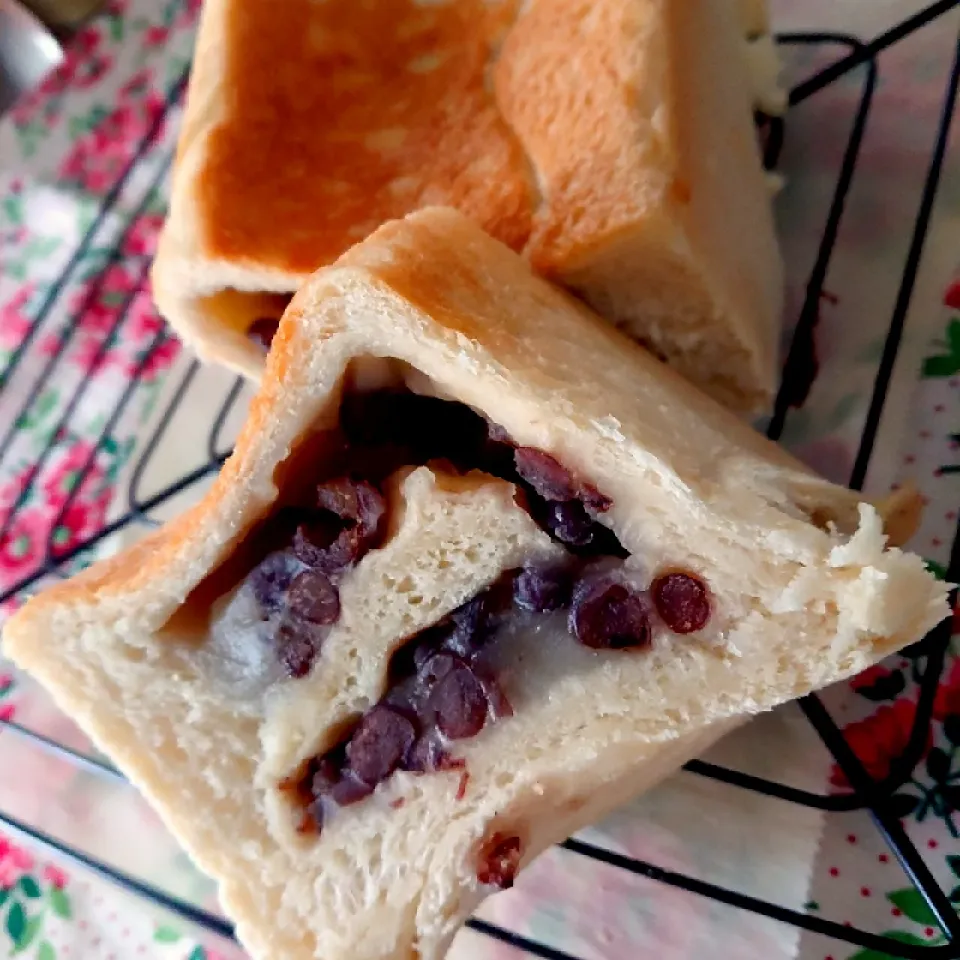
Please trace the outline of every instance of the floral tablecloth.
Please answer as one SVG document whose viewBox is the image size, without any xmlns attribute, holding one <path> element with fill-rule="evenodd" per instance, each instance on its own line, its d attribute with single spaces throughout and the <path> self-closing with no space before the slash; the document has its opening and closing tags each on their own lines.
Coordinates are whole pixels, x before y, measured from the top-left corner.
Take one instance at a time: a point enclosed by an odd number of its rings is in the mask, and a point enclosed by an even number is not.
<svg viewBox="0 0 960 960">
<path fill-rule="evenodd" d="M 63 66 L 0 124 L 0 590 L 18 582 L 40 565 L 49 540 L 65 550 L 99 530 L 178 348 L 154 311 L 145 277 L 164 207 L 166 176 L 199 5 L 195 0 L 111 0 L 100 17 L 75 37 Z M 806 405 L 787 420 L 784 442 L 827 475 L 842 481 L 849 475 L 902 271 L 960 19 L 960 9 L 882 54 L 876 96 L 821 304 L 816 346 L 821 371 Z M 948 159 L 868 484 L 879 491 L 911 476 L 927 498 L 926 518 L 913 546 L 939 571 L 946 569 L 960 498 L 960 285 L 955 270 L 960 241 L 960 161 L 954 148 Z M 0 956 L 193 959 L 240 955 L 237 948 L 146 909 L 142 901 L 0 833 Z M 639 886 L 580 871 L 581 884 L 562 890 L 550 860 L 489 914 L 584 958 L 703 955 L 710 903 L 645 881 Z M 783 848 L 781 867 L 802 861 L 808 911 L 876 931 L 895 931 L 906 943 L 941 943 L 936 924 L 863 814 L 831 814 L 808 824 L 809 858 Z M 788 317 L 798 313 L 854 109 L 863 90 L 863 70 L 856 70 L 791 113 L 784 156 L 787 187 L 777 202 L 790 276 Z M 946 890 L 960 887 L 960 660 L 950 656 L 924 761 L 900 795 L 906 826 Z M 64 761 L 31 759 L 8 731 L 0 734 L 0 808 L 69 831 L 162 831 L 125 787 L 106 799 L 88 788 Z M 883 774 L 903 747 L 916 709 L 912 659 L 898 657 L 826 697 L 871 774 Z M 924 5 L 905 0 L 782 0 L 773 5 L 778 29 L 844 30 L 868 38 Z M 9 670 L 0 672 L 0 718 L 21 722 L 86 752 L 88 744 L 65 720 L 51 719 L 40 692 Z M 876 960 L 880 956 L 813 935 L 787 941 L 750 933 L 714 953 L 737 958 L 800 956 L 808 960 Z M 634 837 L 627 813 L 610 827 L 625 852 L 696 872 L 707 856 L 681 830 Z M 147 876 L 161 858 L 178 893 L 213 908 L 214 892 L 160 838 L 138 865 Z M 787 48 L 789 76 L 802 76 L 846 51 L 823 44 Z M 759 884 L 770 848 L 733 838 Z M 843 776 L 825 760 L 810 773 L 824 790 L 844 790 Z M 675 823 L 682 806 L 664 812 L 653 797 L 642 810 L 651 821 Z M 117 418 L 108 416 L 135 374 L 142 384 Z M 32 397 L 29 389 L 48 365 L 55 372 Z M 75 808 L 68 822 L 57 810 L 67 793 Z M 778 736 L 790 737 L 794 722 L 784 712 Z M 604 908 L 583 902 L 599 888 Z M 26 795 L 23 772 L 29 764 L 32 794 Z"/>
</svg>

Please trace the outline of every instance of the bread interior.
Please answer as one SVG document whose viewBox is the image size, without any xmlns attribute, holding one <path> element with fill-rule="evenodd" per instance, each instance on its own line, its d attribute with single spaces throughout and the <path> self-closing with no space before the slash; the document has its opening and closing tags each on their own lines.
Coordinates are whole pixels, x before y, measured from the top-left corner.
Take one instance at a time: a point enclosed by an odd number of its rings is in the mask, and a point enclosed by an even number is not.
<svg viewBox="0 0 960 960">
<path fill-rule="evenodd" d="M 303 727 L 304 742 L 286 742 L 275 756 L 265 783 L 287 839 L 308 843 L 346 806 L 377 802 L 377 796 L 392 793 L 391 778 L 453 773 L 468 780 L 465 740 L 481 742 L 494 724 L 510 723 L 514 713 L 541 696 L 543 678 L 591 671 L 605 658 L 643 657 L 671 631 L 649 593 L 652 579 L 675 571 L 651 568 L 645 559 L 630 556 L 604 518 L 603 492 L 570 475 L 586 491 L 572 508 L 574 531 L 549 519 L 555 503 L 518 468 L 517 450 L 563 468 L 541 451 L 517 447 L 501 430 L 463 403 L 439 397 L 430 381 L 399 361 L 366 358 L 352 362 L 319 419 L 274 471 L 278 494 L 272 506 L 237 543 L 230 556 L 197 585 L 160 632 L 205 679 L 251 713 L 297 712 L 296 700 L 325 674 L 329 649 L 337 650 L 341 622 L 312 630 L 317 639 L 316 656 L 304 677 L 285 674 L 277 631 L 284 618 L 256 606 L 254 579 L 271 556 L 291 554 L 292 530 L 316 512 L 310 505 L 318 485 L 348 477 L 372 483 L 382 495 L 387 509 L 371 550 L 335 574 L 345 623 L 355 624 L 376 601 L 369 592 L 382 587 L 369 571 L 395 554 L 388 593 L 422 609 L 411 625 L 384 638 L 372 677 L 363 677 L 361 656 L 347 681 L 368 691 L 320 728 Z M 319 770 L 333 768 L 335 786 L 352 777 L 349 749 L 363 723 L 385 706 L 410 721 L 418 740 L 389 774 L 356 790 L 340 790 L 343 804 L 314 788 Z M 643 606 L 650 631 L 645 637 L 621 636 L 604 649 L 577 642 L 572 597 L 598 584 L 622 586 Z M 430 684 L 416 664 L 438 654 L 446 666 L 468 667 L 465 684 L 479 684 L 486 704 L 480 723 L 475 709 L 458 736 L 448 737 L 439 727 Z M 424 554 L 430 554 L 432 522 L 438 527 L 437 567 L 457 572 L 450 597 L 429 594 L 406 567 L 411 529 L 422 538 Z M 559 580 L 562 599 L 551 598 L 546 609 L 532 609 L 517 583 L 522 576 L 547 577 L 548 590 Z M 480 557 L 498 535 L 511 540 L 508 558 Z M 462 543 L 440 529 L 462 510 Z M 491 496 L 483 510 L 463 504 Z M 435 591 L 437 570 L 424 569 Z M 482 617 L 480 626 L 462 626 L 471 617 Z M 295 558 L 295 574 L 308 569 Z"/>
</svg>

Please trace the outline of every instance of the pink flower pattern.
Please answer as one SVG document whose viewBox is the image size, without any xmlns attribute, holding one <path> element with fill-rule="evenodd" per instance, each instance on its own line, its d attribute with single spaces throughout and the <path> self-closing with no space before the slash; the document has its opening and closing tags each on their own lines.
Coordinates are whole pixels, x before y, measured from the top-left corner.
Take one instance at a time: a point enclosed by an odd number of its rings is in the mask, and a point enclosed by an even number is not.
<svg viewBox="0 0 960 960">
<path fill-rule="evenodd" d="M 8 478 L 0 487 L 0 519 L 5 519 L 8 512 L 26 488 L 30 473 L 30 468 L 26 467 L 21 472 Z"/>
<path fill-rule="evenodd" d="M 64 59 L 60 65 L 50 73 L 38 87 L 18 102 L 12 112 L 14 122 L 23 126 L 33 120 L 42 109 L 51 105 L 56 107 L 64 94 L 73 89 L 88 89 L 102 79 L 109 70 L 113 61 L 112 55 L 102 51 L 103 34 L 99 27 L 89 25 L 80 29 L 73 37 L 66 50 Z"/>
<path fill-rule="evenodd" d="M 71 896 L 65 891 L 70 881 L 66 872 L 56 865 L 38 863 L 32 853 L 0 833 L 0 892 L 6 914 L 4 926 L 4 947 L 10 948 L 6 955 L 23 954 L 38 936 L 48 933 L 50 921 L 72 919 Z M 41 951 L 28 954 L 45 960 L 56 958 L 57 954 L 49 942 L 41 940 Z"/>
<path fill-rule="evenodd" d="M 48 864 L 43 867 L 42 877 L 55 888 L 61 890 L 67 885 L 68 880 L 68 876 L 66 872 L 58 867 L 51 864 Z"/>
<path fill-rule="evenodd" d="M 118 263 L 85 278 L 81 267 L 61 294 L 49 321 L 34 331 L 49 279 L 72 240 L 43 230 L 42 207 L 30 208 L 37 180 L 72 187 L 79 207 L 108 192 L 164 108 L 166 87 L 175 75 L 166 65 L 174 47 L 185 60 L 200 4 L 186 0 L 161 0 L 157 4 L 110 0 L 100 16 L 74 34 L 62 64 L 12 110 L 11 121 L 31 173 L 25 177 L 0 177 L 0 257 L 0 367 L 26 336 L 34 333 L 33 360 L 64 352 L 51 393 L 54 402 L 21 430 L 25 451 L 42 449 L 72 390 L 70 385 L 95 372 L 122 382 L 143 360 L 145 377 L 158 376 L 169 367 L 179 347 L 171 338 L 147 355 L 148 348 L 164 330 L 144 280 L 144 267 L 153 253 L 163 219 L 160 197 L 126 232 Z M 129 448 L 126 434 L 108 438 L 97 452 L 91 435 L 73 433 L 70 421 L 42 470 L 34 476 L 29 451 L 9 457 L 0 476 L 0 526 L 9 525 L 0 538 L 0 590 L 7 589 L 35 571 L 51 551 L 68 551 L 102 529 L 115 480 Z M 0 954 L 62 958 L 62 942 L 42 941 L 47 923 L 71 921 L 70 878 L 58 864 L 35 861 L 32 852 L 0 834 L 0 886 L 6 893 L 0 916 Z M 15 719 L 21 695 L 12 674 L 0 672 L 0 722 Z M 48 136 L 52 130 L 70 139 L 70 150 L 51 158 Z M 207 960 L 222 960 L 234 954 L 198 946 L 182 955 Z M 13 918 L 15 909 L 23 919 L 43 924 L 31 948 L 21 939 L 38 931 Z M 59 720 L 56 736 L 76 736 Z M 57 771 L 72 778 L 70 768 L 59 762 Z M 120 42 L 140 52 L 132 60 Z"/>
<path fill-rule="evenodd" d="M 156 47 L 161 46 L 167 41 L 170 31 L 168 27 L 158 25 L 154 25 L 147 29 L 144 34 L 143 41 L 145 47 Z"/>
<path fill-rule="evenodd" d="M 123 261 L 109 266 L 103 273 L 90 279 L 71 294 L 69 311 L 76 319 L 76 329 L 69 341 L 65 340 L 62 331 L 46 333 L 39 339 L 38 350 L 46 356 L 56 356 L 66 349 L 66 360 L 85 375 L 97 370 L 118 369 L 128 376 L 138 370 L 148 348 L 165 326 L 153 303 L 142 265 Z M 125 251 L 133 255 L 152 255 L 161 221 L 157 214 L 149 213 L 132 224 L 127 236 Z M 179 343 L 172 336 L 149 354 L 140 375 L 148 380 L 168 369 L 179 351 Z"/>
<path fill-rule="evenodd" d="M 104 473 L 93 458 L 91 467 L 85 467 L 94 454 L 93 444 L 85 440 L 79 440 L 70 447 L 67 452 L 57 459 L 52 469 L 47 471 L 42 487 L 47 503 L 51 509 L 59 510 L 71 495 L 75 498 L 84 491 L 96 490 L 103 485 Z"/>
<path fill-rule="evenodd" d="M 8 673 L 0 673 L 0 722 L 6 722 L 14 719 L 16 712 L 16 704 L 12 698 L 16 688 L 15 681 L 12 674 Z"/>
<path fill-rule="evenodd" d="M 133 225 L 128 233 L 125 241 L 124 252 L 131 256 L 148 256 L 153 254 L 163 219 L 162 213 L 148 213 L 139 218 Z"/>
<path fill-rule="evenodd" d="M 34 867 L 34 859 L 28 851 L 15 845 L 4 837 L 0 835 L 0 888 L 9 889 L 28 871 Z"/>
<path fill-rule="evenodd" d="M 30 468 L 0 488 L 0 514 L 6 523 L 11 507 L 20 500 L 22 504 L 10 524 L 9 530 L 0 538 L 0 588 L 4 589 L 31 574 L 46 560 L 48 553 L 61 554 L 70 550 L 98 532 L 104 524 L 111 494 L 109 478 L 100 460 L 94 456 L 94 446 L 89 440 L 74 440 L 58 446 L 40 476 L 31 478 Z M 39 494 L 41 504 L 22 503 L 24 491 Z"/>
<path fill-rule="evenodd" d="M 179 341 L 171 337 L 152 350 L 141 367 L 140 360 L 127 366 L 127 372 L 130 373 L 139 368 L 141 378 L 148 381 L 154 379 L 159 374 L 167 370 L 178 355 L 181 349 Z"/>
<path fill-rule="evenodd" d="M 136 97 L 132 96 L 125 102 L 121 102 L 94 125 L 89 132 L 75 141 L 72 149 L 61 165 L 59 175 L 67 181 L 85 190 L 95 193 L 104 193 L 111 187 L 162 110 L 164 102 L 159 94 L 151 90 L 144 95 Z"/>
<path fill-rule="evenodd" d="M 10 300 L 0 305 L 0 342 L 14 346 L 22 340 L 29 330 L 32 324 L 26 308 L 35 295 L 36 289 L 36 282 L 31 282 L 23 285 Z"/>
<path fill-rule="evenodd" d="M 17 514 L 7 533 L 0 538 L 0 584 L 7 585 L 13 583 L 38 567 L 43 561 L 51 517 L 48 511 L 36 507 L 29 509 L 21 509 Z"/>
</svg>

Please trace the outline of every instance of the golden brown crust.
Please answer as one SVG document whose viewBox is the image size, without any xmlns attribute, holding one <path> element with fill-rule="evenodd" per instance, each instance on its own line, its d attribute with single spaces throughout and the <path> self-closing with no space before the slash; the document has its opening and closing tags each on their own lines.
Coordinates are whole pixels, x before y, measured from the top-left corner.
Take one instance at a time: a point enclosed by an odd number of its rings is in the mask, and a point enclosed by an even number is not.
<svg viewBox="0 0 960 960">
<path fill-rule="evenodd" d="M 383 222 L 429 204 L 454 205 L 510 246 L 521 249 L 528 235 L 533 200 L 525 160 L 486 89 L 485 76 L 492 50 L 513 18 L 517 0 L 460 0 L 456 3 L 417 4 L 411 0 L 382 0 L 372 7 L 354 0 L 285 0 L 281 3 L 228 0 L 223 7 L 226 64 L 221 86 L 226 103 L 224 116 L 211 133 L 197 187 L 206 256 L 301 273 L 331 262 Z"/>
<path fill-rule="evenodd" d="M 167 221 L 152 274 L 158 307 L 203 358 L 219 361 L 256 380 L 263 371 L 262 352 L 244 336 L 256 314 L 256 291 L 293 291 L 317 267 L 329 263 L 383 222 L 429 205 L 451 205 L 530 261 L 720 401 L 741 412 L 763 410 L 772 396 L 782 277 L 732 11 L 703 0 L 678 5 L 661 0 L 467 0 L 452 2 L 312 0 L 207 0 Z"/>
<path fill-rule="evenodd" d="M 494 71 L 498 100 L 511 127 L 518 131 L 535 164 L 544 195 L 527 252 L 539 272 L 553 275 L 585 255 L 585 251 L 636 225 L 675 197 L 679 184 L 671 105 L 669 35 L 661 2 L 627 3 L 617 0 L 533 0 L 508 34 Z"/>
</svg>

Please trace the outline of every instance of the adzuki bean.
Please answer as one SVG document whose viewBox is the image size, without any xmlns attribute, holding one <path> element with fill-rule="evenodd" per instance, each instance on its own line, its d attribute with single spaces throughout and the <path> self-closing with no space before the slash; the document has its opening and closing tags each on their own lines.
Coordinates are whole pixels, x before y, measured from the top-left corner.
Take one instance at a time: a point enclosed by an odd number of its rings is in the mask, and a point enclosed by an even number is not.
<svg viewBox="0 0 960 960">
<path fill-rule="evenodd" d="M 266 613 L 279 616 L 275 637 L 278 656 L 290 676 L 302 677 L 311 671 L 326 633 L 340 616 L 339 579 L 380 541 L 388 508 L 378 485 L 396 469 L 442 458 L 458 470 L 477 469 L 513 482 L 521 492 L 517 499 L 544 530 L 569 551 L 566 563 L 515 570 L 409 641 L 391 659 L 388 691 L 338 746 L 313 760 L 294 786 L 319 829 L 331 806 L 358 803 L 397 771 L 422 772 L 463 769 L 464 761 L 450 754 L 452 744 L 478 735 L 487 724 L 514 712 L 491 665 L 491 643 L 504 619 L 522 611 L 535 615 L 567 609 L 569 631 L 581 644 L 599 651 L 643 650 L 653 642 L 653 610 L 675 634 L 703 629 L 712 611 L 706 585 L 691 574 L 674 572 L 658 577 L 647 592 L 606 567 L 600 574 L 590 558 L 624 559 L 628 555 L 611 530 L 597 519 L 613 505 L 609 497 L 565 468 L 553 455 L 536 448 L 515 444 L 501 427 L 484 419 L 464 405 L 400 391 L 379 391 L 343 400 L 340 429 L 347 470 L 317 487 L 313 501 L 296 508 L 287 545 L 268 555 L 250 575 L 251 588 Z M 509 887 L 520 859 L 520 839 L 497 834 L 482 851 L 477 873 L 482 882 Z"/>
</svg>

